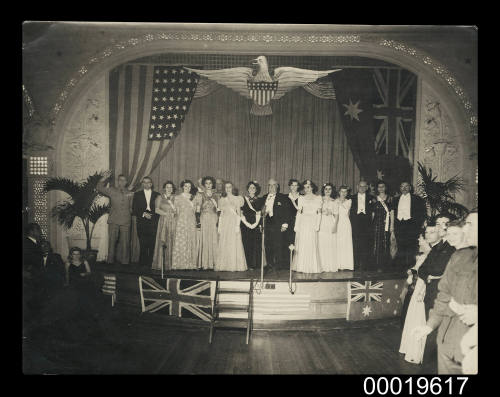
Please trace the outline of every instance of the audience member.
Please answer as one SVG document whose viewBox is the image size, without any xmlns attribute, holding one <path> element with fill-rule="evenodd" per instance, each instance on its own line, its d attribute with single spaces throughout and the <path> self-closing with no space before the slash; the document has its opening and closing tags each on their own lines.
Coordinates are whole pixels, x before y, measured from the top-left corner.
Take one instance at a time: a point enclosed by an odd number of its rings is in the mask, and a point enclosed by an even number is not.
<svg viewBox="0 0 500 397">
<path fill-rule="evenodd" d="M 467 216 L 465 225 L 463 225 L 463 232 L 465 236 L 465 244 L 461 244 L 460 229 L 462 225 L 449 224 L 447 238 L 451 245 L 454 245 L 457 250 L 451 257 L 441 280 L 438 285 L 438 294 L 426 325 L 417 327 L 413 331 L 418 339 L 429 334 L 434 329 L 439 327 L 437 339 L 438 351 L 438 374 L 461 374 L 464 355 L 459 344 L 471 325 L 477 324 L 477 269 L 478 265 L 477 232 L 477 212 L 473 211 Z"/>
</svg>

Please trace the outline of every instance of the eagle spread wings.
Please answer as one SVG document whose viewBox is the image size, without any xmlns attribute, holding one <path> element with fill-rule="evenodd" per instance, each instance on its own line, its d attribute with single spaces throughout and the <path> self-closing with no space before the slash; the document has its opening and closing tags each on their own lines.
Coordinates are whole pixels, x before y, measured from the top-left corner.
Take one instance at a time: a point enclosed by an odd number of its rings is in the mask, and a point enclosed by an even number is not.
<svg viewBox="0 0 500 397">
<path fill-rule="evenodd" d="M 321 71 L 310 70 L 292 67 L 283 67 L 275 68 L 272 78 L 269 73 L 267 60 L 265 56 L 258 56 L 253 64 L 258 64 L 257 73 L 254 77 L 252 68 L 244 67 L 240 67 L 212 70 L 201 70 L 184 67 L 188 70 L 214 81 L 231 89 L 245 97 L 253 100 L 253 105 L 251 110 L 251 114 L 258 115 L 267 115 L 272 114 L 270 103 L 271 99 L 275 100 L 279 99 L 289 91 L 300 86 L 304 86 L 341 69 Z"/>
</svg>

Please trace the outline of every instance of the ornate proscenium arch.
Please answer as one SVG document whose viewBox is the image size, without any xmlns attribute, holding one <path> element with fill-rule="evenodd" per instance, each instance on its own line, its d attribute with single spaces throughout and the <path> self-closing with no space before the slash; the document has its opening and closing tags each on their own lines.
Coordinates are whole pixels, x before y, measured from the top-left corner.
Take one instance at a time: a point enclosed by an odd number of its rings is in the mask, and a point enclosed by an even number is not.
<svg viewBox="0 0 500 397">
<path fill-rule="evenodd" d="M 295 34 L 242 32 L 234 33 L 192 32 L 186 31 L 184 32 L 172 32 L 149 34 L 136 38 L 132 38 L 109 47 L 104 50 L 98 55 L 91 58 L 83 65 L 79 69 L 75 76 L 69 80 L 51 111 L 51 118 L 55 124 L 58 115 L 82 78 L 94 70 L 96 65 L 109 60 L 109 64 L 113 64 L 113 59 L 121 55 L 129 60 L 136 57 L 137 51 L 133 51 L 134 48 L 143 48 L 142 55 L 149 55 L 157 51 L 148 52 L 147 47 L 155 48 L 151 44 L 174 42 L 189 42 L 254 43 L 263 45 L 276 43 L 311 44 L 318 48 L 309 48 L 309 55 L 318 55 L 325 54 L 325 46 L 332 48 L 341 56 L 344 49 L 362 55 L 358 52 L 365 46 L 371 55 L 382 47 L 391 49 L 383 59 L 397 64 L 406 63 L 410 65 L 402 65 L 415 72 L 424 71 L 450 88 L 468 116 L 469 129 L 473 135 L 477 134 L 478 119 L 472 104 L 464 90 L 454 76 L 441 64 L 422 51 L 401 42 L 386 39 L 376 40 L 356 34 L 317 34 L 299 33 Z M 275 49 L 274 53 L 280 53 Z"/>
</svg>

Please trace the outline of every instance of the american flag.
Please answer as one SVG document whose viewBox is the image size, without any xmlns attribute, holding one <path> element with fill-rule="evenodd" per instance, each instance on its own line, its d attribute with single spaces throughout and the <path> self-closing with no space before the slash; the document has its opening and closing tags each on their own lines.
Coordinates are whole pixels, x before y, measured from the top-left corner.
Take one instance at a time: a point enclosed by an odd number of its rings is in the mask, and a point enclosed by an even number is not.
<svg viewBox="0 0 500 397">
<path fill-rule="evenodd" d="M 160 284 L 150 277 L 140 276 L 139 281 L 142 309 L 143 312 L 154 312 L 167 307 L 169 308 L 169 315 L 181 317 L 188 312 L 196 317 L 206 321 L 210 321 L 212 304 L 211 295 L 211 288 L 212 284 L 210 281 L 188 280 L 166 278 L 166 288 L 162 287 Z"/>
<path fill-rule="evenodd" d="M 374 71 L 373 77 L 379 98 L 379 104 L 374 104 L 374 118 L 379 124 L 375 139 L 375 150 L 377 154 L 389 154 L 411 159 L 413 150 L 411 137 L 414 129 L 414 101 L 413 97 L 415 92 L 416 76 L 412 73 L 407 72 L 400 69 L 396 70 L 384 70 L 376 68 Z"/>
<path fill-rule="evenodd" d="M 400 296 L 405 280 L 400 280 L 368 281 L 358 282 L 352 281 L 348 282 L 348 296 L 347 319 L 349 321 L 365 320 L 382 318 L 395 317 L 400 314 L 402 302 Z"/>
<path fill-rule="evenodd" d="M 251 98 L 259 105 L 262 106 L 269 104 L 269 103 L 276 93 L 278 86 L 278 81 L 271 82 L 257 81 L 248 81 L 247 84 Z"/>
<path fill-rule="evenodd" d="M 153 76 L 153 86 L 149 132 L 148 136 L 149 140 L 155 140 L 170 139 L 176 136 L 180 130 L 183 122 L 188 111 L 193 97 L 195 93 L 199 77 L 190 71 L 186 70 L 182 67 L 160 66 L 155 66 Z"/>
</svg>

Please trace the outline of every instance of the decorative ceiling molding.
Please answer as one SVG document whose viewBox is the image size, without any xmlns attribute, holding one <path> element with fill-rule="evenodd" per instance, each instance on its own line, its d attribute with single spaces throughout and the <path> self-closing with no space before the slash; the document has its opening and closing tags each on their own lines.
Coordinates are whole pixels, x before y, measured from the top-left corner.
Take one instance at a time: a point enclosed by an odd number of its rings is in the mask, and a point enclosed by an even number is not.
<svg viewBox="0 0 500 397">
<path fill-rule="evenodd" d="M 50 117 L 53 123 L 64 104 L 74 86 L 86 75 L 93 65 L 123 51 L 139 45 L 159 41 L 197 41 L 251 43 L 290 43 L 325 44 L 340 46 L 361 43 L 373 43 L 373 36 L 370 40 L 368 35 L 362 37 L 358 34 L 345 34 L 311 33 L 305 32 L 289 34 L 290 33 L 270 32 L 259 33 L 253 32 L 238 32 L 234 33 L 220 32 L 206 32 L 178 31 L 152 34 L 147 34 L 137 38 L 131 38 L 109 46 L 98 55 L 90 58 L 88 62 L 80 67 L 75 76 L 69 80 L 60 94 L 56 103 L 52 108 Z M 431 72 L 448 85 L 455 93 L 469 118 L 469 125 L 471 133 L 476 137 L 477 133 L 478 118 L 468 97 L 463 88 L 446 68 L 423 52 L 404 43 L 392 40 L 382 39 L 378 41 L 378 45 L 392 49 L 412 57 L 427 69 L 431 68 Z"/>
</svg>

